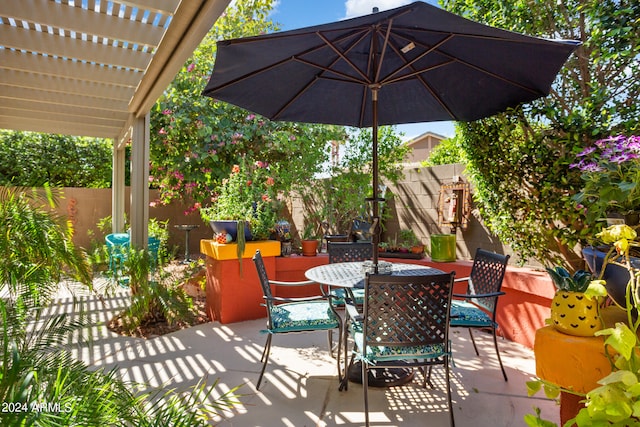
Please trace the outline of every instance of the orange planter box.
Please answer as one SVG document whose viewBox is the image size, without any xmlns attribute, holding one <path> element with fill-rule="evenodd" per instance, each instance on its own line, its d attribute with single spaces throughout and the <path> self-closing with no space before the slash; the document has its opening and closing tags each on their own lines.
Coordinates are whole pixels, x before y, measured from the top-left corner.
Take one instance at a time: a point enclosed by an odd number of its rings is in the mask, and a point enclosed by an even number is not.
<svg viewBox="0 0 640 427">
<path fill-rule="evenodd" d="M 315 256 L 309 256 L 293 255 L 289 257 L 276 257 L 276 273 L 275 280 L 287 282 L 303 281 L 307 280 L 305 273 L 308 269 L 321 265 L 328 264 L 328 254 L 319 254 Z M 277 287 L 276 292 L 277 296 L 288 298 L 315 296 L 320 294 L 320 286 L 317 284 L 312 284 L 296 287 Z"/>
<path fill-rule="evenodd" d="M 201 240 L 201 252 L 207 255 L 206 260 L 206 311 L 209 318 L 224 324 L 261 318 L 266 316 L 265 308 L 261 305 L 263 301 L 263 295 L 258 276 L 253 262 L 250 258 L 254 255 L 257 249 L 261 251 L 268 276 L 275 277 L 276 271 L 275 257 L 280 254 L 280 242 L 274 241 L 267 241 L 247 242 L 242 261 L 242 268 L 237 257 L 237 244 L 219 244 L 212 240 Z"/>
<path fill-rule="evenodd" d="M 237 244 L 233 243 L 225 244 L 221 244 L 209 239 L 210 240 L 201 240 L 200 245 L 200 252 L 211 258 L 219 260 L 238 260 L 237 249 Z M 279 241 L 267 240 L 265 241 L 252 241 L 246 242 L 245 249 L 242 255 L 242 258 L 252 258 L 255 254 L 256 250 L 259 248 L 263 257 L 275 256 L 279 256 L 281 252 L 281 246 Z"/>
</svg>

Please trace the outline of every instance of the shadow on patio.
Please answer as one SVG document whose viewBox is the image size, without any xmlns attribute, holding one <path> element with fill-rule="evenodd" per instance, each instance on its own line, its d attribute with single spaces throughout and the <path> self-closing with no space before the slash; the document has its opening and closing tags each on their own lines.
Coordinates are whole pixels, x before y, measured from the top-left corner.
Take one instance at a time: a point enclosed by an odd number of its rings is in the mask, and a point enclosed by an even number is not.
<svg viewBox="0 0 640 427">
<path fill-rule="evenodd" d="M 185 389 L 203 379 L 213 386 L 218 379 L 214 395 L 219 395 L 241 384 L 241 404 L 214 421 L 218 426 L 355 426 L 364 424 L 362 386 L 351 382 L 348 391 L 339 392 L 336 368 L 326 349 L 326 336 L 323 332 L 275 337 L 261 392 L 256 392 L 255 385 L 261 365 L 259 361 L 265 338 L 259 331 L 265 326 L 263 319 L 223 325 L 217 322 L 211 322 L 148 340 L 119 336 L 108 330 L 104 324 L 128 302 L 127 291 L 122 291 L 101 303 L 95 296 L 81 296 L 81 300 L 96 326 L 90 329 L 90 342 L 73 346 L 74 354 L 94 368 L 116 369 L 124 379 L 154 387 Z M 540 406 L 544 418 L 559 422 L 559 409 L 554 402 L 539 397 L 527 398 L 525 382 L 535 375 L 535 364 L 532 351 L 521 345 L 504 340 L 499 342 L 510 382 L 503 382 L 489 334 L 476 333 L 481 356 L 476 357 L 466 331 L 455 331 L 451 334 L 455 365 L 452 369 L 452 391 L 454 415 L 457 426 L 503 426 L 524 425 L 523 416 Z M 372 426 L 448 426 L 446 395 L 443 389 L 444 374 L 441 369 L 434 369 L 434 389 L 420 387 L 422 378 L 418 373 L 411 384 L 399 387 L 370 389 L 369 396 Z M 72 312 L 73 298 L 62 295 L 51 310 L 58 312 Z"/>
</svg>

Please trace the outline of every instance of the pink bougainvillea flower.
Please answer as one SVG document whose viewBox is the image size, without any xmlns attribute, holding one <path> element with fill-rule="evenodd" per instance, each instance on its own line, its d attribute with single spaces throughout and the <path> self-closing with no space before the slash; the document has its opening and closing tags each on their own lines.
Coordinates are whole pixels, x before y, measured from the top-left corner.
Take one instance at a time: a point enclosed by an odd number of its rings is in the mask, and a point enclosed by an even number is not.
<svg viewBox="0 0 640 427">
<path fill-rule="evenodd" d="M 165 127 L 161 128 L 158 132 L 159 134 L 163 135 L 167 134 L 167 131 L 163 128 Z"/>
<path fill-rule="evenodd" d="M 249 114 L 248 116 L 247 114 L 246 120 L 249 121 L 250 121 L 256 118 L 255 114 Z"/>
<path fill-rule="evenodd" d="M 187 71 L 190 72 L 192 72 L 195 68 L 195 63 L 190 63 L 187 67 Z"/>
<path fill-rule="evenodd" d="M 168 109 L 166 109 L 162 111 L 163 116 L 164 115 L 168 115 L 172 114 L 172 110 Z"/>
<path fill-rule="evenodd" d="M 239 173 L 240 171 L 240 166 L 238 165 L 234 165 L 232 168 L 232 173 Z"/>
<path fill-rule="evenodd" d="M 264 168 L 266 167 L 266 163 L 262 161 L 256 161 L 255 163 L 256 167 L 260 168 Z"/>
<path fill-rule="evenodd" d="M 290 135 L 290 138 L 289 136 L 290 141 L 294 141 L 298 138 L 294 135 Z"/>
</svg>

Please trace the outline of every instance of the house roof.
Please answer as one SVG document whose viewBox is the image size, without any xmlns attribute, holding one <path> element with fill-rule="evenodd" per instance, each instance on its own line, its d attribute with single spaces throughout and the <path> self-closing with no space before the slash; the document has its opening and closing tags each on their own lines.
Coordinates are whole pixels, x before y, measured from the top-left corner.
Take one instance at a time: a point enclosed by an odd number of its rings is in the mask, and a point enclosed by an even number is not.
<svg viewBox="0 0 640 427">
<path fill-rule="evenodd" d="M 429 131 L 426 132 L 415 137 L 408 141 L 407 140 L 407 145 L 411 146 L 426 139 L 430 137 L 439 141 L 441 141 L 447 138 L 448 137 Z"/>
<path fill-rule="evenodd" d="M 231 0 L 10 0 L 0 2 L 0 128 L 96 137 L 112 138 L 119 141 L 126 137 L 132 117 L 140 117 L 147 113 L 227 6 Z"/>
</svg>

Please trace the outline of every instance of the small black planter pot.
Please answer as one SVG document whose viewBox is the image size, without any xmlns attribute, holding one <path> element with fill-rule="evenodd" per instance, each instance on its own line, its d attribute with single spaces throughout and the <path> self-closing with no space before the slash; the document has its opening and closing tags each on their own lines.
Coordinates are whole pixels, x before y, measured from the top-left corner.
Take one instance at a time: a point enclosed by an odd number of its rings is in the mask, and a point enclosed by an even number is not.
<svg viewBox="0 0 640 427">
<path fill-rule="evenodd" d="M 616 265 L 608 264 L 603 275 L 603 279 L 606 283 L 606 288 L 610 298 L 621 307 L 626 307 L 626 291 L 627 285 L 630 279 L 630 273 L 626 268 Z M 607 252 L 593 247 L 586 247 L 582 252 L 590 270 L 594 276 L 594 280 L 599 275 Z M 630 260 L 633 267 L 640 268 L 640 258 L 631 257 Z"/>
</svg>

